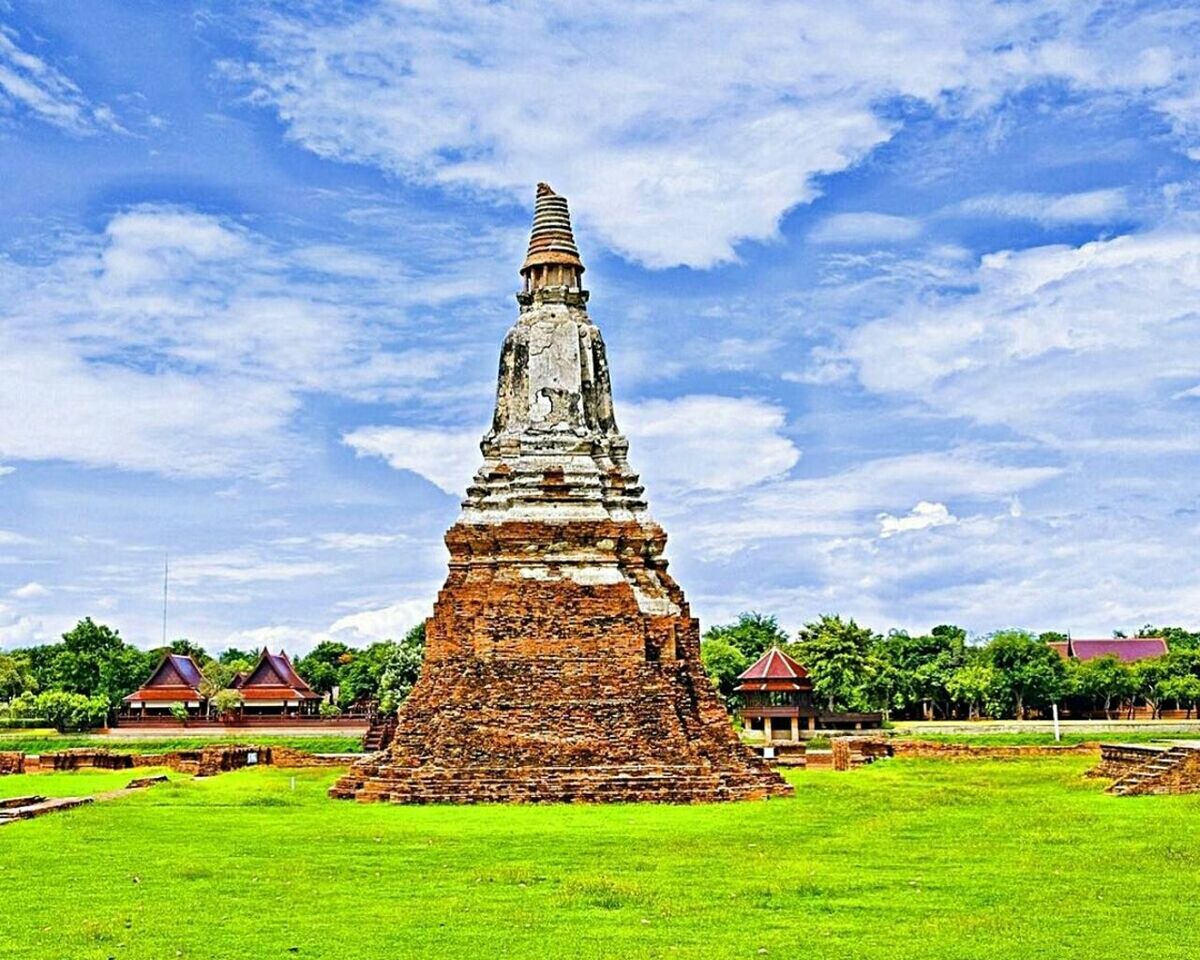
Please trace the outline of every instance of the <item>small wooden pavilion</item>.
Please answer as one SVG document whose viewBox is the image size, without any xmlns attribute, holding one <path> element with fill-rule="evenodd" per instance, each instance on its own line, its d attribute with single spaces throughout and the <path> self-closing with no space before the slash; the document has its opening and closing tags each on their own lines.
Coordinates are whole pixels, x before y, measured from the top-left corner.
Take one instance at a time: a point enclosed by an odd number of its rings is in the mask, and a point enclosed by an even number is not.
<svg viewBox="0 0 1200 960">
<path fill-rule="evenodd" d="M 135 717 L 164 716 L 174 704 L 181 704 L 194 716 L 202 714 L 205 704 L 200 689 L 202 678 L 200 669 L 190 655 L 167 653 L 162 658 L 147 681 L 135 692 L 123 698 L 124 712 Z"/>
<path fill-rule="evenodd" d="M 322 697 L 309 686 L 296 672 L 286 653 L 274 654 L 264 647 L 255 665 L 246 673 L 235 678 L 232 685 L 243 697 L 242 714 L 248 716 L 276 715 L 281 717 L 306 716 L 317 714 Z"/>
<path fill-rule="evenodd" d="M 754 664 L 739 676 L 739 685 L 734 689 L 742 698 L 741 714 L 745 732 L 759 734 L 765 742 L 797 741 L 819 729 L 854 729 L 879 728 L 882 724 L 882 713 L 868 713 L 828 712 L 820 709 L 814 700 L 812 684 L 807 671 L 801 664 L 778 648 L 771 648 Z"/>
</svg>

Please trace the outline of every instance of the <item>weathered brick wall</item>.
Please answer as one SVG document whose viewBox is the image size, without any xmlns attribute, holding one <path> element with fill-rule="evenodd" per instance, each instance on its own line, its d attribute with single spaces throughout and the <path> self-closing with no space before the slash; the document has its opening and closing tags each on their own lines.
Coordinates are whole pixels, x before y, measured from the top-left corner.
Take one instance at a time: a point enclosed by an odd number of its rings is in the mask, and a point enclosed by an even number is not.
<svg viewBox="0 0 1200 960">
<path fill-rule="evenodd" d="M 889 742 L 895 755 L 953 760 L 965 760 L 986 758 L 997 759 L 1018 759 L 1024 757 L 1095 753 L 1099 748 L 1099 743 L 1086 743 L 1075 745 L 1021 745 L 1005 746 L 975 745 L 956 743 L 943 743 L 896 739 Z"/>
<path fill-rule="evenodd" d="M 786 794 L 791 788 L 740 742 L 699 661 L 699 627 L 661 558 L 666 536 L 656 524 L 606 522 L 458 524 L 447 533 L 451 568 L 427 626 L 426 656 L 420 679 L 401 709 L 397 736 L 386 754 L 362 760 L 331 791 L 334 796 L 412 802 L 615 800 L 696 801 Z"/>
<path fill-rule="evenodd" d="M 25 754 L 20 752 L 0 752 L 0 775 L 20 774 L 25 772 Z"/>
<path fill-rule="evenodd" d="M 1086 771 L 1085 776 L 1099 778 L 1119 779 L 1162 753 L 1161 748 L 1148 746 L 1104 744 L 1100 746 L 1101 760 L 1097 765 Z"/>
</svg>

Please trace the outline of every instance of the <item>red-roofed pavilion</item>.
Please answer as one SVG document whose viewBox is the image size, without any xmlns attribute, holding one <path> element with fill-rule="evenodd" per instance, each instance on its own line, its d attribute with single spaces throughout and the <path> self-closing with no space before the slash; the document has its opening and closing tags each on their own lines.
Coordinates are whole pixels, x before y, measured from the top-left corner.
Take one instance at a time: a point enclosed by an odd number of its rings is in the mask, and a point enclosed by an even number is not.
<svg viewBox="0 0 1200 960">
<path fill-rule="evenodd" d="M 1123 662 L 1128 663 L 1165 656 L 1169 651 L 1167 641 L 1161 637 L 1120 637 L 1118 638 L 1082 639 L 1070 638 L 1066 641 L 1058 641 L 1047 644 L 1065 659 L 1088 661 L 1111 655 Z"/>
<path fill-rule="evenodd" d="M 783 740 L 797 741 L 801 739 L 801 725 L 810 733 L 819 728 L 878 728 L 883 721 L 880 713 L 831 713 L 820 709 L 814 702 L 812 686 L 807 670 L 793 658 L 778 648 L 772 648 L 738 678 L 740 682 L 735 690 L 742 698 L 741 715 L 746 732 L 760 733 L 767 743 Z"/>
</svg>

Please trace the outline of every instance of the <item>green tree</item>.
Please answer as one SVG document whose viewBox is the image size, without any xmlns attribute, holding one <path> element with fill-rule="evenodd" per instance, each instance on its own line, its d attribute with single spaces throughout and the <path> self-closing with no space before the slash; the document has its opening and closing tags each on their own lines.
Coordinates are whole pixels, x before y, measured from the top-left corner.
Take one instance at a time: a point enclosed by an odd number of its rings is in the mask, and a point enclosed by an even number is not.
<svg viewBox="0 0 1200 960">
<path fill-rule="evenodd" d="M 734 692 L 738 676 L 750 666 L 750 660 L 742 651 L 722 635 L 712 636 L 706 634 L 700 645 L 700 656 L 707 675 L 728 706 L 733 706 L 737 698 Z"/>
<path fill-rule="evenodd" d="M 81 731 L 103 726 L 107 719 L 110 706 L 106 699 L 61 691 L 47 691 L 37 696 L 35 708 L 37 714 L 61 732 Z"/>
<path fill-rule="evenodd" d="M 183 656 L 189 656 L 201 667 L 213 659 L 203 647 L 186 638 L 180 638 L 170 642 L 167 646 L 155 648 L 149 652 L 157 659 L 166 653 L 170 653 Z"/>
<path fill-rule="evenodd" d="M 19 655 L 0 652 L 0 700 L 10 700 L 27 691 L 32 692 L 36 690 L 36 681 L 26 659 Z"/>
<path fill-rule="evenodd" d="M 1158 718 L 1161 708 L 1162 701 L 1167 699 L 1161 685 L 1172 676 L 1168 656 L 1139 660 L 1130 666 L 1134 693 L 1142 698 L 1151 709 L 1152 717 Z"/>
<path fill-rule="evenodd" d="M 967 706 L 969 719 L 978 719 L 987 704 L 992 698 L 998 676 L 992 665 L 981 658 L 977 657 L 965 663 L 954 671 L 947 680 L 947 691 L 954 700 Z"/>
<path fill-rule="evenodd" d="M 1182 627 L 1156 627 L 1150 624 L 1146 624 L 1136 632 L 1137 637 L 1161 637 L 1165 639 L 1170 650 L 1192 650 L 1200 648 L 1200 632 L 1192 631 Z"/>
<path fill-rule="evenodd" d="M 1102 703 L 1106 718 L 1112 719 L 1112 709 L 1114 704 L 1118 706 L 1134 694 L 1133 678 L 1129 667 L 1112 654 L 1087 661 L 1074 661 L 1068 669 L 1069 689 L 1078 696 L 1087 699 L 1094 708 Z"/>
<path fill-rule="evenodd" d="M 252 650 L 248 652 L 234 648 L 228 648 L 219 654 L 217 658 L 220 663 L 228 666 L 232 666 L 237 670 L 247 670 L 257 661 L 258 654 Z"/>
<path fill-rule="evenodd" d="M 871 651 L 877 639 L 869 628 L 859 627 L 854 620 L 843 621 L 840 616 L 822 615 L 819 619 L 804 625 L 798 633 L 795 648 L 798 658 L 807 670 L 816 695 L 825 699 L 829 711 L 857 705 L 870 681 L 874 666 Z"/>
<path fill-rule="evenodd" d="M 93 622 L 89 617 L 82 620 L 70 631 L 63 635 L 63 641 L 53 660 L 53 689 L 103 698 L 114 708 L 125 695 L 134 691 L 149 675 L 157 658 L 126 643 L 115 629 Z"/>
<path fill-rule="evenodd" d="M 996 672 L 996 683 L 993 689 L 994 698 L 1018 719 L 1023 719 L 1029 709 L 1041 709 L 1060 699 L 1065 689 L 1066 668 L 1061 656 L 1026 630 L 1004 630 L 992 634 L 986 648 L 988 660 Z"/>
<path fill-rule="evenodd" d="M 1189 674 L 1169 676 L 1159 683 L 1159 690 L 1164 698 L 1174 700 L 1177 705 L 1187 711 L 1186 718 L 1190 720 L 1200 698 L 1200 677 Z"/>
<path fill-rule="evenodd" d="M 948 688 L 949 678 L 966 661 L 965 630 L 942 624 L 926 635 L 911 636 L 905 631 L 893 630 L 876 644 L 874 654 L 888 669 L 883 673 L 895 676 L 891 704 L 898 710 L 918 707 L 923 718 L 930 719 L 940 711 L 945 718 L 950 715 L 953 699 Z"/>
<path fill-rule="evenodd" d="M 327 695 L 339 684 L 343 668 L 353 660 L 356 654 L 346 643 L 326 640 L 318 644 L 310 653 L 296 661 L 295 667 L 300 676 L 317 692 Z"/>
<path fill-rule="evenodd" d="M 385 713 L 394 712 L 407 696 L 419 677 L 424 655 L 425 635 L 425 624 L 421 623 L 409 630 L 402 640 L 390 650 L 384 662 L 380 677 L 378 695 L 380 710 Z"/>
<path fill-rule="evenodd" d="M 704 634 L 703 641 L 721 639 L 735 647 L 752 663 L 773 646 L 786 647 L 789 639 L 787 633 L 780 628 L 776 616 L 752 612 L 742 612 L 733 624 L 713 625 Z"/>
<path fill-rule="evenodd" d="M 226 688 L 217 691 L 211 695 L 210 704 L 213 711 L 220 717 L 228 716 L 237 712 L 243 704 L 242 694 L 238 690 Z"/>
</svg>

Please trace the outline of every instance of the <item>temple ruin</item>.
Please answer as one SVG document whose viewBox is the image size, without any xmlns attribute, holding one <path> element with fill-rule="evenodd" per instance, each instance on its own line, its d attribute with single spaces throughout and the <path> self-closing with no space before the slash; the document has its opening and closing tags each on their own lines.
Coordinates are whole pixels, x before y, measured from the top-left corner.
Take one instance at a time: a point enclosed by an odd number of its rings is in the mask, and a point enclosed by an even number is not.
<svg viewBox="0 0 1200 960">
<path fill-rule="evenodd" d="M 460 517 L 445 535 L 450 554 L 449 574 L 427 625 L 425 657 L 420 679 L 400 709 L 397 735 L 388 750 L 361 759 L 330 789 L 333 797 L 402 803 L 512 801 L 635 801 L 690 802 L 761 798 L 791 793 L 790 786 L 741 743 L 699 660 L 699 627 L 663 559 L 667 535 L 649 516 L 642 486 L 627 462 L 628 442 L 617 429 L 603 339 L 585 310 L 588 297 L 565 198 L 539 183 L 517 320 L 502 346 L 494 422 L 480 444 L 484 461 L 467 492 Z"/>
</svg>

